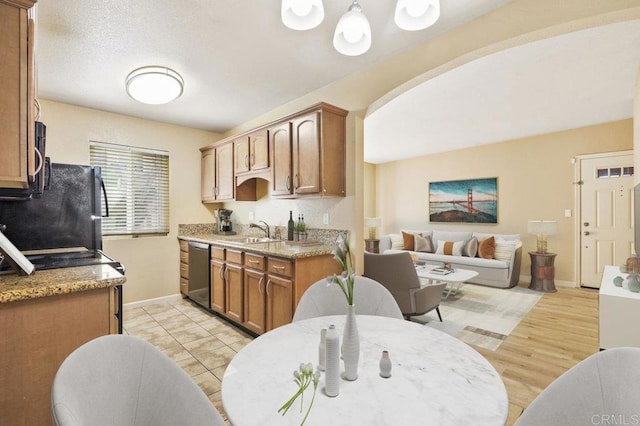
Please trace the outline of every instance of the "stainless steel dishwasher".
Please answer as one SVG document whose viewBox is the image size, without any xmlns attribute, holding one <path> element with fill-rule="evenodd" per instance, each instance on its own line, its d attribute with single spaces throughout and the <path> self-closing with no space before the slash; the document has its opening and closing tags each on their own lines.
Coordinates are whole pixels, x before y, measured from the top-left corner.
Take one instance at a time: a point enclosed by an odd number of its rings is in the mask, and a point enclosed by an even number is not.
<svg viewBox="0 0 640 426">
<path fill-rule="evenodd" d="M 189 271 L 188 296 L 191 300 L 205 308 L 210 309 L 210 245 L 196 242 L 189 242 Z"/>
</svg>

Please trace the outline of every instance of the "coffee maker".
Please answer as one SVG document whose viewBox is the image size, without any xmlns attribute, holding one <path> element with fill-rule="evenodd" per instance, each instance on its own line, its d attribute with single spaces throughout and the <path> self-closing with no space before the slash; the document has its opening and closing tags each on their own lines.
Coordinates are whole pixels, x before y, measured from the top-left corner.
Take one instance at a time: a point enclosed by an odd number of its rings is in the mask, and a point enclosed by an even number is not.
<svg viewBox="0 0 640 426">
<path fill-rule="evenodd" d="M 229 235 L 234 235 L 237 233 L 232 230 L 232 223 L 230 217 L 233 211 L 228 209 L 217 209 L 216 212 L 216 216 L 218 221 L 217 226 L 218 234 Z"/>
</svg>

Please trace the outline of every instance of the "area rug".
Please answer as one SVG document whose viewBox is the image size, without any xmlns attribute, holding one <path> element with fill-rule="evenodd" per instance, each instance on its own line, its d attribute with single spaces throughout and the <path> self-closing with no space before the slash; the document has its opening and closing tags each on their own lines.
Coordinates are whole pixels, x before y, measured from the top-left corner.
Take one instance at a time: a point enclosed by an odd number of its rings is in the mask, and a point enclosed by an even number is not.
<svg viewBox="0 0 640 426">
<path fill-rule="evenodd" d="M 422 316 L 412 318 L 412 320 L 444 332 L 469 344 L 495 351 L 531 309 L 542 297 L 542 293 L 521 287 L 516 287 L 509 289 L 501 289 L 470 284 L 464 284 L 458 294 L 450 296 L 441 302 L 440 306 L 443 322 L 439 321 L 435 310 Z"/>
</svg>

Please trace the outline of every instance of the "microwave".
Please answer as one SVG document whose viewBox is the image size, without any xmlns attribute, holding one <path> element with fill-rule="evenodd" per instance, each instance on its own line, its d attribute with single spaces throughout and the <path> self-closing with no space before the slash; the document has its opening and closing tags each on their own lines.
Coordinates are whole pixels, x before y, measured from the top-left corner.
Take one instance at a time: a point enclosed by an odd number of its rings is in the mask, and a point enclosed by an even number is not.
<svg viewBox="0 0 640 426">
<path fill-rule="evenodd" d="M 35 147 L 38 153 L 38 172 L 35 174 L 33 182 L 29 182 L 28 188 L 21 189 L 7 188 L 0 188 L 0 200 L 25 200 L 33 198 L 39 198 L 48 185 L 48 177 L 50 174 L 50 158 L 45 156 L 46 142 L 46 126 L 43 122 L 35 121 Z"/>
</svg>

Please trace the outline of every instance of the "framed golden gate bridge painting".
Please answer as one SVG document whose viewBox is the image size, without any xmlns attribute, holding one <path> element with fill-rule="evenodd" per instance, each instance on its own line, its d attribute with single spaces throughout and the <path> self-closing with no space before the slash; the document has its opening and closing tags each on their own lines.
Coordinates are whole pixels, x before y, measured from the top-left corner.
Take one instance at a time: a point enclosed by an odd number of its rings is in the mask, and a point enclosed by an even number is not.
<svg viewBox="0 0 640 426">
<path fill-rule="evenodd" d="M 498 224 L 498 196 L 497 177 L 487 178 L 434 182 L 429 182 L 429 222 L 460 223 L 477 223 Z"/>
</svg>

